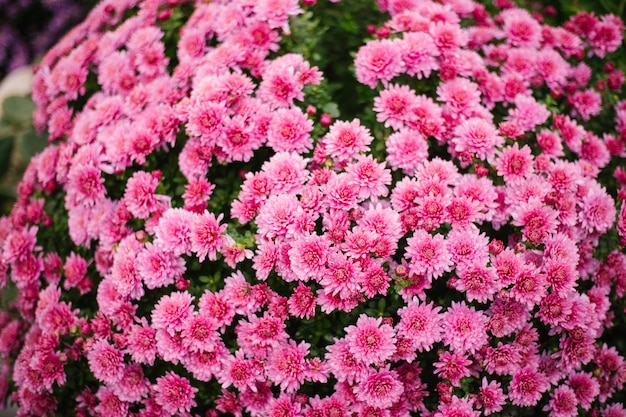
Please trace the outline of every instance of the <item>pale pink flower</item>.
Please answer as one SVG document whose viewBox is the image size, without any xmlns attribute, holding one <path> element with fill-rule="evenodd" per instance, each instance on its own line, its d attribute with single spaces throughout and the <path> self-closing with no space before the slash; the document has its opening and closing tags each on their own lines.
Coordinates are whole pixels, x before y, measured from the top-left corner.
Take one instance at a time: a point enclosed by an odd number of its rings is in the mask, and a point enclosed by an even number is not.
<svg viewBox="0 0 626 417">
<path fill-rule="evenodd" d="M 437 98 L 441 101 L 445 103 L 446 107 L 452 111 L 455 117 L 461 115 L 470 116 L 474 110 L 480 106 L 480 91 L 477 85 L 466 78 L 457 77 L 451 80 L 440 83 L 437 89 Z"/>
<path fill-rule="evenodd" d="M 259 195 L 265 195 L 271 193 L 290 193 L 298 191 L 305 183 L 308 175 L 307 166 L 307 160 L 300 155 L 294 152 L 278 152 L 262 165 L 262 177 L 260 173 L 256 174 L 253 190 Z M 267 175 L 267 180 L 263 177 Z"/>
<path fill-rule="evenodd" d="M 443 21 L 434 21 L 429 25 L 429 29 L 428 31 L 432 38 L 435 45 L 441 53 L 449 53 L 457 49 L 466 45 L 468 41 L 468 37 L 466 31 L 457 23 L 451 23 Z"/>
<path fill-rule="evenodd" d="M 501 12 L 499 16 L 503 22 L 503 30 L 506 36 L 505 38 L 508 44 L 515 46 L 538 48 L 540 45 L 542 37 L 541 25 L 532 17 L 528 11 L 518 8 L 512 8 Z"/>
<path fill-rule="evenodd" d="M 488 319 L 482 311 L 477 311 L 472 307 L 468 307 L 465 302 L 453 302 L 451 306 L 444 314 L 442 323 L 443 337 L 443 342 L 455 352 L 468 352 L 473 353 L 483 347 L 488 341 L 486 330 Z"/>
<path fill-rule="evenodd" d="M 350 122 L 344 121 L 337 121 L 331 125 L 327 134 L 323 137 L 321 142 L 325 145 L 326 153 L 338 161 L 345 161 L 355 157 L 361 152 L 367 150 L 373 139 L 368 128 L 361 125 L 357 118 Z"/>
<path fill-rule="evenodd" d="M 277 110 L 273 115 L 267 131 L 267 144 L 278 152 L 284 151 L 301 153 L 308 150 L 312 149 L 313 141 L 309 134 L 313 129 L 313 123 L 298 107 L 293 108 Z"/>
<path fill-rule="evenodd" d="M 159 181 L 154 175 L 143 171 L 138 171 L 128 180 L 124 195 L 124 201 L 129 212 L 134 216 L 141 219 L 147 219 L 156 206 L 156 198 L 154 193 L 158 185 Z"/>
<path fill-rule="evenodd" d="M 340 252 L 335 252 L 328 255 L 327 267 L 322 273 L 318 283 L 323 286 L 324 293 L 343 298 L 349 297 L 354 293 L 360 290 L 360 283 L 362 279 L 362 272 L 356 263 Z"/>
<path fill-rule="evenodd" d="M 385 163 L 379 163 L 370 155 L 358 155 L 355 162 L 351 162 L 346 166 L 345 170 L 353 179 L 359 189 L 359 198 L 362 199 L 387 196 L 389 190 L 388 188 L 392 181 L 391 175 L 391 171 L 387 169 Z"/>
<path fill-rule="evenodd" d="M 138 402 L 147 397 L 149 392 L 149 380 L 145 378 L 142 368 L 140 364 L 135 363 L 125 366 L 123 376 L 118 383 L 112 386 L 114 392 L 120 400 L 130 402 Z"/>
<path fill-rule="evenodd" d="M 358 81 L 373 88 L 375 88 L 379 80 L 385 84 L 399 74 L 403 70 L 404 64 L 401 57 L 400 50 L 397 46 L 400 42 L 399 40 L 393 41 L 384 39 L 371 41 L 359 49 L 354 62 L 356 70 L 356 76 Z"/>
<path fill-rule="evenodd" d="M 580 204 L 581 208 L 579 215 L 579 219 L 583 228 L 590 233 L 596 232 L 600 233 L 604 233 L 613 226 L 616 219 L 617 211 L 612 198 L 608 195 L 604 189 L 599 186 L 595 186 L 583 197 Z"/>
<path fill-rule="evenodd" d="M 417 98 L 414 91 L 405 85 L 401 85 L 391 84 L 385 89 L 381 91 L 378 97 L 374 98 L 374 104 L 373 109 L 377 114 L 376 118 L 378 122 L 384 122 L 385 127 L 390 127 L 397 131 L 404 126 L 408 116 L 408 111 Z"/>
<path fill-rule="evenodd" d="M 173 208 L 165 211 L 159 220 L 158 225 L 154 228 L 155 236 L 154 244 L 160 247 L 167 251 L 172 251 L 175 255 L 187 254 L 191 254 L 191 235 L 192 225 L 196 217 L 196 214 L 180 208 Z"/>
<path fill-rule="evenodd" d="M 70 208 L 79 204 L 93 206 L 106 195 L 106 189 L 104 186 L 104 178 L 101 177 L 101 170 L 91 165 L 84 165 L 75 165 L 71 167 L 67 176 L 68 182 L 66 186 L 67 192 L 66 199 Z"/>
<path fill-rule="evenodd" d="M 531 96 L 530 96 L 520 94 L 515 97 L 514 101 L 515 107 L 509 110 L 509 115 L 505 118 L 519 127 L 523 131 L 534 131 L 536 126 L 544 124 L 550 115 L 550 112 L 545 105 L 538 102 Z"/>
<path fill-rule="evenodd" d="M 438 70 L 439 66 L 438 57 L 440 53 L 432 38 L 429 34 L 421 32 L 405 32 L 399 44 L 400 51 L 402 60 L 406 68 L 406 73 L 410 76 L 416 76 L 419 80 L 423 77 L 428 78 L 433 70 Z"/>
<path fill-rule="evenodd" d="M 425 137 L 417 131 L 409 129 L 403 129 L 394 133 L 388 137 L 386 141 L 387 161 L 392 168 L 397 169 L 401 169 L 408 174 L 413 174 L 421 162 L 427 161 L 428 155 L 428 144 Z"/>
<path fill-rule="evenodd" d="M 157 352 L 155 340 L 156 330 L 149 326 L 145 320 L 139 325 L 132 325 L 129 330 L 127 341 L 126 352 L 130 354 L 133 361 L 142 364 L 153 365 L 156 357 Z"/>
<path fill-rule="evenodd" d="M 168 413 L 172 414 L 183 412 L 189 412 L 196 404 L 194 398 L 198 389 L 192 386 L 187 378 L 182 377 L 169 370 L 164 376 L 157 378 L 156 383 L 153 387 L 154 397 L 157 403 Z"/>
<path fill-rule="evenodd" d="M 501 146 L 504 142 L 503 138 L 499 134 L 493 123 L 481 118 L 473 117 L 463 121 L 457 126 L 451 139 L 455 151 L 460 153 L 465 152 L 470 152 L 480 159 L 485 160 L 492 157 L 495 153 L 495 148 Z"/>
</svg>

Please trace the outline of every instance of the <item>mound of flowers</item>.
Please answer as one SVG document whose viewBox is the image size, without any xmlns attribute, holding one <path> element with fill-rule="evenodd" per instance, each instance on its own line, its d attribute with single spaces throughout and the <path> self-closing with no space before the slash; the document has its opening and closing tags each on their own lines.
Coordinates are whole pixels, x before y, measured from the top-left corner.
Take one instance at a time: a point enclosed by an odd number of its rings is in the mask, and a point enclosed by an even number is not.
<svg viewBox="0 0 626 417">
<path fill-rule="evenodd" d="M 609 60 L 622 44 L 624 25 L 617 16 L 580 13 L 559 27 L 504 0 L 484 5 L 471 0 L 298 1 L 294 0 L 103 0 L 87 18 L 45 56 L 36 72 L 33 89 L 36 126 L 49 133 L 50 145 L 32 161 L 19 187 L 19 199 L 10 216 L 0 219 L 0 287 L 4 288 L 0 316 L 0 395 L 19 405 L 19 416 L 216 416 L 475 416 L 485 415 L 624 416 L 625 361 L 626 211 L 620 199 L 626 196 L 626 101 L 622 100 L 624 73 Z"/>
</svg>

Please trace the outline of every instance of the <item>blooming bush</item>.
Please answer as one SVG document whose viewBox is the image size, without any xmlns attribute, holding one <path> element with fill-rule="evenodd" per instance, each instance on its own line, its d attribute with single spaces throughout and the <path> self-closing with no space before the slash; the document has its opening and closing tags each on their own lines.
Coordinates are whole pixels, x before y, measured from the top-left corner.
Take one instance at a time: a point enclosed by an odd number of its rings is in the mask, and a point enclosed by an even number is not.
<svg viewBox="0 0 626 417">
<path fill-rule="evenodd" d="M 503 0 L 487 7 L 471 0 L 388 0 L 334 3 L 290 0 L 244 0 L 200 2 L 169 0 L 106 0 L 44 57 L 34 79 L 35 124 L 49 133 L 51 144 L 33 159 L 19 187 L 19 199 L 10 216 L 0 220 L 0 280 L 5 308 L 0 314 L 1 393 L 19 405 L 19 415 L 138 416 L 241 414 L 267 416 L 423 415 L 437 417 L 492 415 L 624 416 L 624 294 L 626 290 L 626 210 L 621 202 L 626 184 L 626 101 L 621 99 L 624 74 L 607 60 L 621 47 L 624 25 L 618 17 L 582 13 L 555 27 Z"/>
</svg>

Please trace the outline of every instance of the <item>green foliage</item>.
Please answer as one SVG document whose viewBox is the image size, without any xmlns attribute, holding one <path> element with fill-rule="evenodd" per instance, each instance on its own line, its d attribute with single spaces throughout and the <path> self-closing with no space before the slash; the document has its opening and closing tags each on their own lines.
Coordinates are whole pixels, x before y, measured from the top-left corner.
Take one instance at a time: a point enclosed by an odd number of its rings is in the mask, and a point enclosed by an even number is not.
<svg viewBox="0 0 626 417">
<path fill-rule="evenodd" d="M 32 113 L 36 107 L 30 97 L 10 96 L 2 104 L 2 115 L 0 119 L 0 179 L 3 183 L 0 187 L 0 214 L 7 214 L 16 196 L 15 189 L 18 181 L 30 158 L 43 150 L 48 143 L 46 135 L 41 135 L 36 132 L 33 126 Z"/>
</svg>

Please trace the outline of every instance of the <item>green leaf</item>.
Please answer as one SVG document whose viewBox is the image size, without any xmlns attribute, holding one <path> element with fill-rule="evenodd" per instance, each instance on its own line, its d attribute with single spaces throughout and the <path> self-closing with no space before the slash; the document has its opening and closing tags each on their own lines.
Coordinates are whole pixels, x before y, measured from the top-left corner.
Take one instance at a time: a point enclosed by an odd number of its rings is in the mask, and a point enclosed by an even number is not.
<svg viewBox="0 0 626 417">
<path fill-rule="evenodd" d="M 8 170 L 10 163 L 13 145 L 13 137 L 5 137 L 0 139 L 0 177 L 2 177 Z"/>
<path fill-rule="evenodd" d="M 29 159 L 44 150 L 48 144 L 48 141 L 46 135 L 38 135 L 34 130 L 28 130 L 20 135 L 18 139 L 19 143 L 20 151 L 24 158 Z"/>
<path fill-rule="evenodd" d="M 25 127 L 30 125 L 32 120 L 32 114 L 35 108 L 33 101 L 29 97 L 11 96 L 5 99 L 2 105 L 3 113 L 3 117 L 8 123 Z"/>
<path fill-rule="evenodd" d="M 324 105 L 322 109 L 324 113 L 326 113 L 330 114 L 333 118 L 337 118 L 340 116 L 340 112 L 337 104 L 333 102 L 329 102 Z"/>
</svg>

